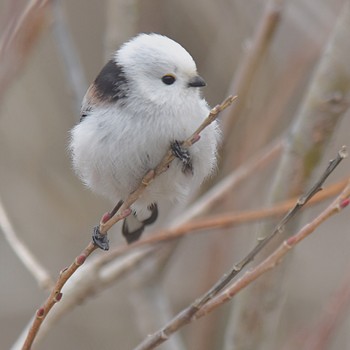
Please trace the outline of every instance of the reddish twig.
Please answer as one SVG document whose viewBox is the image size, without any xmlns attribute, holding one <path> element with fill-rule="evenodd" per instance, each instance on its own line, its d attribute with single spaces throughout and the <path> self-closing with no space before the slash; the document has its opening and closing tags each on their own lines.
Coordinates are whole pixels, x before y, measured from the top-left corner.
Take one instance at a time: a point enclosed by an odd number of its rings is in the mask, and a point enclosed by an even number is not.
<svg viewBox="0 0 350 350">
<path fill-rule="evenodd" d="M 61 291 L 63 287 L 68 280 L 80 266 L 84 263 L 86 259 L 97 247 L 91 242 L 82 252 L 69 267 L 61 271 L 60 275 L 55 285 L 46 301 L 43 306 L 38 309 L 37 311 L 31 327 L 28 332 L 27 337 L 21 350 L 28 350 L 30 349 L 42 323 L 53 306 L 57 302 L 61 299 L 62 295 Z"/>
</svg>

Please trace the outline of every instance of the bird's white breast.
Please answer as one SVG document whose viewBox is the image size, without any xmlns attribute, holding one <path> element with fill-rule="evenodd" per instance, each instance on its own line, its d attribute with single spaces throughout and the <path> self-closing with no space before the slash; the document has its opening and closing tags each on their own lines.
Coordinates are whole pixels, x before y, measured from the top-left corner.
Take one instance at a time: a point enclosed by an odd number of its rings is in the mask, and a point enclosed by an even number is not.
<svg viewBox="0 0 350 350">
<path fill-rule="evenodd" d="M 209 110 L 204 100 L 197 98 L 193 102 L 175 106 L 155 108 L 144 104 L 139 104 L 135 101 L 127 106 L 110 105 L 96 109 L 72 130 L 71 147 L 74 168 L 86 185 L 96 192 L 109 197 L 114 202 L 125 198 L 136 189 L 142 178 L 149 169 L 154 169 L 169 149 L 171 142 L 176 140 L 183 141 L 193 133 L 208 114 Z M 178 199 L 187 194 L 189 190 L 199 186 L 202 182 L 215 168 L 218 136 L 218 129 L 215 121 L 201 133 L 201 139 L 190 148 L 194 172 L 193 176 L 184 174 L 181 170 L 181 163 L 177 158 L 173 161 L 169 169 L 154 180 L 134 206 L 143 208 L 153 202 Z"/>
</svg>

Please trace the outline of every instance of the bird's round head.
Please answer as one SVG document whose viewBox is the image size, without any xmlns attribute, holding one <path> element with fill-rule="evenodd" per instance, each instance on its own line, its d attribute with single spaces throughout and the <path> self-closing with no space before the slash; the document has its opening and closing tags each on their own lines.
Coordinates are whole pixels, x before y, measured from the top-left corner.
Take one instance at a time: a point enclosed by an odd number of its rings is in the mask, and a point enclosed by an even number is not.
<svg viewBox="0 0 350 350">
<path fill-rule="evenodd" d="M 132 86 L 129 91 L 132 90 L 140 97 L 159 104 L 170 102 L 171 103 L 194 96 L 198 96 L 198 87 L 206 86 L 204 80 L 198 75 L 196 65 L 192 57 L 181 45 L 167 37 L 157 34 L 140 34 L 126 43 L 116 52 L 114 57 L 115 63 L 121 67 L 127 80 Z"/>
</svg>

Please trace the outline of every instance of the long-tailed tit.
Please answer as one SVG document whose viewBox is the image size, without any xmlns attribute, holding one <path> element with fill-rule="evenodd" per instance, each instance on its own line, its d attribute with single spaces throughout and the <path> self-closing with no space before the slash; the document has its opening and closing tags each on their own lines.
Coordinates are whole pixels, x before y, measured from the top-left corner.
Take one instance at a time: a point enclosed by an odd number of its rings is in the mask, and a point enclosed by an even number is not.
<svg viewBox="0 0 350 350">
<path fill-rule="evenodd" d="M 180 199 L 199 186 L 207 176 L 211 174 L 216 165 L 217 145 L 219 134 L 218 125 L 214 122 L 201 132 L 201 139 L 187 150 L 181 147 L 181 142 L 192 134 L 209 113 L 208 105 L 200 94 L 200 88 L 205 86 L 205 81 L 198 75 L 195 62 L 189 53 L 180 45 L 167 37 L 156 34 L 140 34 L 124 44 L 114 54 L 112 58 L 103 68 L 85 95 L 82 105 L 80 123 L 72 129 L 70 145 L 74 169 L 85 184 L 94 191 L 108 197 L 114 202 L 119 199 L 119 205 L 137 188 L 147 171 L 156 167 L 170 147 L 177 158 L 171 164 L 168 170 L 155 179 L 145 190 L 142 196 L 132 206 L 132 214 L 124 220 L 122 232 L 129 244 L 139 238 L 145 226 L 153 223 L 156 219 L 162 202 Z M 103 248 L 108 249 L 103 238 L 96 235 L 93 241 Z"/>
</svg>

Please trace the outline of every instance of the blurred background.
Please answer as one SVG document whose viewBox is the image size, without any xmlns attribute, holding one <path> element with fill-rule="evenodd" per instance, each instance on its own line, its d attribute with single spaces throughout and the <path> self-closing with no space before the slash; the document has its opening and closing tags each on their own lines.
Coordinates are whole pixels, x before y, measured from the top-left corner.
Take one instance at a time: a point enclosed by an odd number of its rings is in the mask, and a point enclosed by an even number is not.
<svg viewBox="0 0 350 350">
<path fill-rule="evenodd" d="M 44 2 L 35 10 L 40 24 L 31 32 L 29 40 L 12 50 L 10 44 L 0 57 L 0 199 L 15 232 L 54 279 L 88 243 L 93 227 L 112 205 L 83 187 L 72 171 L 67 147 L 70 129 L 78 122 L 80 102 L 87 88 L 111 54 L 119 45 L 139 32 L 155 32 L 167 35 L 184 46 L 197 62 L 198 70 L 208 83 L 202 94 L 213 107 L 230 94 L 239 94 L 238 102 L 231 111 L 221 115 L 225 138 L 217 176 L 204 186 L 204 191 L 246 162 L 276 139 L 287 138 L 292 126 L 301 114 L 320 61 L 344 9 L 345 0 L 246 1 L 232 0 L 177 0 L 144 0 L 56 1 Z M 350 318 L 347 308 L 350 297 L 349 216 L 344 213 L 330 219 L 313 235 L 299 245 L 283 265 L 268 274 L 269 278 L 276 273 L 280 275 L 274 282 L 273 292 L 265 291 L 255 297 L 241 295 L 211 314 L 187 326 L 159 349 L 227 350 L 284 349 L 350 349 Z M 192 235 L 157 250 L 107 285 L 91 293 L 67 311 L 41 338 L 35 349 L 131 349 L 205 291 L 235 262 L 242 258 L 253 245 L 261 229 L 261 223 L 250 224 Z M 30 274 L 1 233 L 0 241 L 0 348 L 10 349 L 48 294 Z M 271 191 L 283 150 L 269 162 L 252 172 L 211 210 L 211 214 L 262 208 L 272 202 Z M 345 105 L 337 114 L 308 177 L 296 187 L 300 190 L 321 174 L 327 163 L 344 143 L 349 146 L 350 118 Z M 0 0 L 0 29 L 4 48 L 26 6 L 41 1 Z M 302 220 L 291 228 L 307 223 L 328 204 L 329 200 L 304 211 Z M 349 161 L 344 161 L 327 183 L 333 183 L 350 175 Z M 295 164 L 291 161 L 289 172 L 281 183 L 286 193 L 296 194 L 295 187 L 289 190 Z M 109 232 L 112 248 L 125 244 L 116 226 Z M 269 20 L 273 22 L 260 51 L 256 49 L 265 26 Z M 162 228 L 181 215 L 183 208 L 163 217 Z M 344 77 L 345 103 L 349 97 L 349 75 Z M 336 294 L 345 283 L 347 287 L 344 301 Z M 309 340 L 315 335 L 323 339 L 319 347 Z M 245 314 L 261 322 L 244 324 Z M 342 302 L 340 310 L 331 308 L 333 300 Z M 97 259 L 105 253 L 97 251 L 91 259 Z M 321 327 L 323 320 L 328 320 L 329 327 Z M 255 63 L 251 58 L 251 52 L 257 52 Z M 244 73 L 248 62 L 251 75 Z M 247 85 L 244 89 L 241 80 L 243 75 Z M 260 307 L 267 300 L 263 315 Z M 305 135 L 310 140 L 316 135 Z M 1 225 L 4 231 L 4 214 Z M 274 309 L 271 314 L 265 309 Z"/>
</svg>

